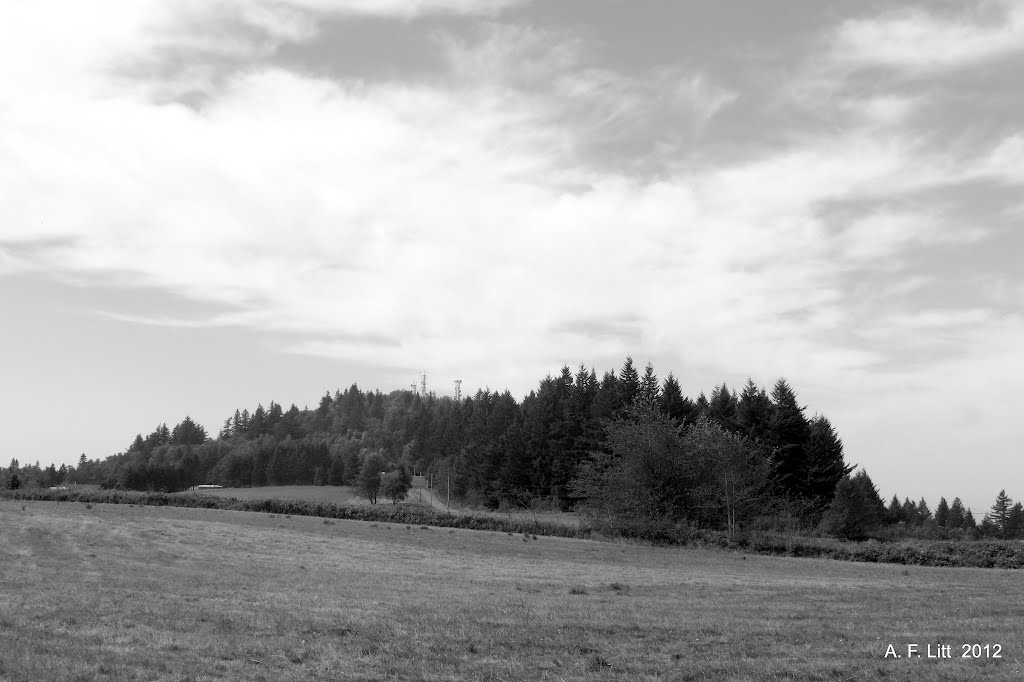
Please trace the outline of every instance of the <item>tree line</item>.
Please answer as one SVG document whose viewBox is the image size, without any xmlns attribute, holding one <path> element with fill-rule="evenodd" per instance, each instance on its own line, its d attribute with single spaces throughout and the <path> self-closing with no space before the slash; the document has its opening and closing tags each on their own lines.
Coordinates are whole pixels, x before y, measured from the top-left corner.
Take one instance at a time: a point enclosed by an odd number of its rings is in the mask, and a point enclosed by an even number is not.
<svg viewBox="0 0 1024 682">
<path fill-rule="evenodd" d="M 883 504 L 866 473 L 846 463 L 840 437 L 824 414 L 808 415 L 786 379 L 778 379 L 769 391 L 749 380 L 738 393 L 723 384 L 690 400 L 671 373 L 661 381 L 649 363 L 642 374 L 628 357 L 620 370 L 597 376 L 593 369 L 563 367 L 557 376 L 547 376 L 522 400 L 486 388 L 462 400 L 404 390 L 384 394 L 352 387 L 323 395 L 315 409 L 284 408 L 275 402 L 233 412 L 214 437 L 188 417 L 170 429 L 163 423 L 146 436 L 138 434 L 126 450 L 99 461 L 81 457 L 77 466 L 36 470 L 13 463 L 0 479 L 7 485 L 56 485 L 69 482 L 92 483 L 111 488 L 174 492 L 207 482 L 233 487 L 277 485 L 356 485 L 374 500 L 386 479 L 391 500 L 398 501 L 413 472 L 449 484 L 453 499 L 490 508 L 525 506 L 540 499 L 582 513 L 613 530 L 655 536 L 670 527 L 691 526 L 726 530 L 781 525 L 820 526 L 839 536 L 858 537 L 883 526 L 965 528 L 974 523 L 970 511 L 941 501 L 933 516 L 924 501 Z M 992 513 L 976 532 L 1018 533 L 1012 503 L 1003 516 Z M 366 477 L 382 477 L 376 488 Z"/>
</svg>

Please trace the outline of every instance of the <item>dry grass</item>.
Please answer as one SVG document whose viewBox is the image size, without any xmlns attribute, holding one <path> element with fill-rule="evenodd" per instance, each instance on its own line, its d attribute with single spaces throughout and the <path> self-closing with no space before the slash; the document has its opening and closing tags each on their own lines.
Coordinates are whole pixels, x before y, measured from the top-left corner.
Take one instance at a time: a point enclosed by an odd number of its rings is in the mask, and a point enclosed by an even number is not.
<svg viewBox="0 0 1024 682">
<path fill-rule="evenodd" d="M 354 488 L 349 486 L 262 486 L 264 487 L 207 489 L 198 490 L 198 494 L 222 497 L 231 497 L 244 500 L 258 500 L 275 499 L 330 503 L 340 505 L 368 505 L 369 501 L 357 495 Z M 500 512 L 465 507 L 454 502 L 450 508 L 451 513 L 509 520 L 522 523 L 537 522 L 557 524 L 574 528 L 579 528 L 579 518 L 573 513 L 553 511 L 534 512 L 519 509 Z M 445 491 L 434 489 L 432 496 L 428 488 L 412 487 L 402 505 L 421 506 L 442 511 L 446 509 Z M 381 496 L 378 500 L 378 505 L 391 505 L 390 501 Z"/>
<path fill-rule="evenodd" d="M 1021 679 L 1024 595 L 1017 572 L 989 569 L 945 569 L 752 556 L 693 550 L 398 525 L 210 510 L 0 500 L 0 680 L 160 679 L 339 680 L 571 680 L 599 679 L 744 680 L 781 679 L 834 680 L 890 678 L 904 680 Z M 885 660 L 885 646 L 891 642 L 905 655 L 907 643 L 1002 643 L 1002 660 Z"/>
<path fill-rule="evenodd" d="M 241 488 L 225 488 L 203 489 L 196 491 L 198 494 L 245 500 L 258 500 L 275 499 L 325 503 L 340 505 L 369 504 L 367 500 L 357 496 L 353 488 L 348 486 L 272 486 Z M 189 490 L 185 494 L 192 494 Z"/>
</svg>

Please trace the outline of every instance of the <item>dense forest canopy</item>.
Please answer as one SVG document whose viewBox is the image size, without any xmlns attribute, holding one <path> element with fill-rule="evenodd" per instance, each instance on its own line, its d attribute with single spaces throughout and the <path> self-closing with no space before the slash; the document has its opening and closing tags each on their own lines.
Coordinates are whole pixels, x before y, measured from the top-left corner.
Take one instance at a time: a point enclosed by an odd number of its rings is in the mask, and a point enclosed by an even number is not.
<svg viewBox="0 0 1024 682">
<path fill-rule="evenodd" d="M 1 474 L 5 486 L 98 483 L 102 487 L 177 492 L 201 483 L 237 487 L 280 485 L 357 485 L 375 502 L 378 484 L 366 484 L 369 470 L 390 488 L 384 494 L 396 502 L 411 473 L 446 482 L 454 499 L 491 508 L 524 507 L 539 500 L 587 515 L 594 524 L 618 531 L 657 536 L 658 529 L 683 524 L 732 531 L 787 520 L 803 526 L 816 525 L 839 537 L 865 537 L 880 525 L 934 526 L 952 531 L 974 528 L 974 518 L 957 497 L 950 506 L 943 497 L 933 514 L 924 500 L 883 503 L 868 475 L 845 461 L 842 440 L 825 415 L 808 415 L 787 380 L 778 379 L 769 391 L 750 380 L 736 393 L 723 384 L 692 400 L 671 373 L 661 381 L 650 364 L 641 373 L 628 357 L 619 372 L 596 373 L 584 366 L 545 378 L 520 402 L 509 393 L 483 390 L 461 400 L 406 390 L 364 392 L 356 385 L 324 395 L 314 410 L 276 404 L 234 410 L 214 437 L 188 416 L 172 428 L 163 423 L 146 436 L 137 435 L 126 450 L 102 460 L 80 459 L 77 467 L 22 467 L 16 460 Z M 980 526 L 983 533 L 1011 537 L 1021 533 L 1021 505 L 1003 494 Z M 380 471 L 396 475 L 380 479 Z"/>
</svg>

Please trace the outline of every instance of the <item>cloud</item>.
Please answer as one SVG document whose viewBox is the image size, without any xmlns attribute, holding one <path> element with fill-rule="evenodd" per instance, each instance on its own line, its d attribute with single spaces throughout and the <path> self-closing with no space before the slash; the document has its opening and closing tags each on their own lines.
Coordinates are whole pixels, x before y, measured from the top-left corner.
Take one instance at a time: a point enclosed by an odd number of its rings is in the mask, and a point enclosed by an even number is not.
<svg viewBox="0 0 1024 682">
<path fill-rule="evenodd" d="M 858 121 L 862 125 L 874 128 L 889 128 L 898 127 L 906 123 L 915 112 L 924 104 L 925 100 L 924 96 L 911 96 L 891 94 L 880 94 L 863 97 L 840 100 L 839 104 L 842 109 L 852 114 Z"/>
<path fill-rule="evenodd" d="M 714 83 L 704 74 L 696 74 L 680 79 L 674 91 L 678 102 L 685 108 L 692 110 L 696 115 L 699 125 L 703 125 L 721 110 L 739 99 L 739 94 Z"/>
<path fill-rule="evenodd" d="M 531 0 L 288 0 L 290 5 L 324 12 L 328 12 L 407 18 L 430 14 L 447 14 L 489 16 L 518 5 L 525 4 Z"/>
<path fill-rule="evenodd" d="M 957 245 L 980 241 L 988 233 L 982 228 L 954 229 L 949 226 L 947 220 L 934 211 L 906 211 L 880 210 L 856 218 L 844 229 L 835 243 L 835 247 L 842 251 L 844 258 L 854 262 L 879 262 L 894 254 L 927 245 Z"/>
<path fill-rule="evenodd" d="M 1024 133 L 1017 133 L 1003 139 L 989 154 L 982 162 L 980 171 L 984 173 L 1009 184 L 1024 184 Z"/>
<path fill-rule="evenodd" d="M 932 71 L 970 66 L 1024 51 L 1024 6 L 1017 2 L 988 3 L 988 7 L 995 8 L 994 16 L 985 16 L 986 5 L 979 5 L 976 12 L 964 11 L 957 15 L 943 16 L 921 8 L 911 8 L 888 11 L 880 16 L 866 19 L 850 19 L 841 24 L 835 34 L 832 55 L 834 61 L 854 67 L 878 66 L 913 71 Z"/>
<path fill-rule="evenodd" d="M 527 100 L 548 123 L 573 128 L 575 150 L 580 158 L 589 160 L 589 148 L 626 140 L 645 152 L 668 131 L 677 135 L 681 122 L 689 133 L 699 133 L 716 114 L 740 96 L 714 81 L 708 74 L 698 70 L 667 66 L 639 75 L 625 73 L 597 60 L 580 37 L 571 32 L 495 23 L 491 23 L 471 38 L 440 33 L 437 38 L 455 77 L 465 84 L 488 89 L 506 89 Z"/>
<path fill-rule="evenodd" d="M 0 238 L 17 245 L 21 267 L 155 287 L 226 308 L 230 312 L 200 320 L 106 313 L 129 323 L 230 325 L 300 336 L 285 348 L 293 352 L 477 376 L 495 386 L 514 385 L 558 362 L 621 354 L 640 341 L 655 355 L 788 376 L 796 369 L 824 385 L 874 366 L 888 353 L 883 337 L 843 340 L 842 330 L 859 321 L 841 274 L 870 260 L 950 238 L 923 214 L 879 212 L 876 202 L 982 174 L 1011 176 L 1016 149 L 1010 141 L 974 162 L 897 135 L 859 128 L 838 134 L 798 136 L 784 148 L 646 177 L 580 162 L 578 150 L 602 130 L 641 125 L 650 111 L 686 111 L 688 124 L 705 121 L 737 97 L 697 71 L 664 70 L 646 83 L 591 65 L 573 40 L 527 29 L 490 26 L 482 42 L 450 42 L 453 81 L 420 83 L 331 81 L 256 62 L 229 71 L 199 109 L 153 98 L 145 83 L 128 83 L 110 66 L 170 44 L 203 54 L 207 48 L 178 32 L 191 19 L 155 3 L 121 18 L 123 29 L 97 28 L 94 35 L 112 38 L 106 48 L 84 39 L 50 76 L 34 82 L 32 97 L 4 99 L 0 145 Z M 246 22 L 264 30 L 237 38 L 258 51 L 263 41 L 301 39 L 312 30 L 300 13 L 293 24 L 255 10 Z M 846 232 L 831 226 L 827 206 L 841 201 L 856 205 Z M 23 45 L 45 71 L 51 45 Z M 270 11 L 313 8 L 293 3 Z"/>
<path fill-rule="evenodd" d="M 161 327 L 184 328 L 208 328 L 226 325 L 224 320 L 216 318 L 200 319 L 189 319 L 167 316 L 136 315 L 104 310 L 98 310 L 94 313 L 101 318 L 132 324 Z"/>
</svg>

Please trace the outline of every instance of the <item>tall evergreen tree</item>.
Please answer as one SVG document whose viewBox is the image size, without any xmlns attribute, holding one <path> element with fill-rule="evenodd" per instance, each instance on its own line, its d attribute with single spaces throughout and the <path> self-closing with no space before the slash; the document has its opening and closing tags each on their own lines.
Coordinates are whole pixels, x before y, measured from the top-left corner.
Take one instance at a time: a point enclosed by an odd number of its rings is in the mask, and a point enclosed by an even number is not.
<svg viewBox="0 0 1024 682">
<path fill-rule="evenodd" d="M 834 498 L 826 510 L 821 523 L 822 531 L 842 539 L 855 540 L 863 539 L 876 529 L 880 522 L 879 509 L 882 505 L 876 489 L 864 470 L 860 470 L 852 477 L 847 476 L 840 480 L 836 487 Z"/>
<path fill-rule="evenodd" d="M 603 375 L 596 394 L 592 408 L 592 417 L 599 422 L 610 418 L 618 412 L 623 405 L 622 400 L 622 394 L 617 377 L 614 372 L 608 371 Z"/>
<path fill-rule="evenodd" d="M 694 409 L 692 401 L 685 397 L 677 380 L 670 372 L 664 382 L 659 400 L 662 413 L 679 423 L 688 422 Z"/>
<path fill-rule="evenodd" d="M 918 512 L 917 505 L 907 497 L 905 497 L 901 510 L 903 520 L 909 525 L 915 524 L 918 520 Z"/>
<path fill-rule="evenodd" d="M 947 527 L 957 529 L 965 527 L 965 517 L 966 511 L 959 497 L 956 496 L 950 507 L 947 523 Z"/>
<path fill-rule="evenodd" d="M 644 375 L 640 382 L 638 394 L 638 399 L 648 406 L 657 406 L 660 398 L 660 386 L 652 364 L 649 362 L 646 366 Z"/>
<path fill-rule="evenodd" d="M 932 516 L 929 506 L 927 505 L 926 501 L 922 496 L 917 505 L 917 523 L 926 523 Z"/>
<path fill-rule="evenodd" d="M 320 425 L 325 425 L 332 409 L 333 405 L 333 401 L 330 393 L 327 391 L 320 401 L 316 413 L 316 417 Z"/>
<path fill-rule="evenodd" d="M 937 526 L 945 528 L 947 527 L 949 520 L 949 512 L 950 514 L 949 506 L 945 498 L 941 497 L 936 509 L 934 517 Z"/>
<path fill-rule="evenodd" d="M 839 480 L 850 473 L 856 467 L 846 464 L 843 453 L 843 444 L 828 419 L 821 415 L 816 415 L 809 423 L 808 438 L 804 448 L 805 460 L 805 475 L 803 487 L 807 496 L 821 500 L 823 505 L 831 499 Z"/>
<path fill-rule="evenodd" d="M 709 405 L 708 399 L 702 391 L 696 399 L 693 412 L 693 419 L 696 420 L 703 416 L 705 417 L 708 415 Z"/>
<path fill-rule="evenodd" d="M 717 423 L 726 430 L 734 433 L 741 431 L 737 422 L 737 399 L 724 382 L 720 386 L 716 386 L 713 390 L 709 402 L 707 415 L 713 421 Z"/>
<path fill-rule="evenodd" d="M 807 465 L 804 447 L 809 437 L 810 429 L 808 421 L 804 415 L 804 408 L 798 404 L 795 393 L 785 379 L 780 378 L 774 386 L 771 395 L 773 410 L 769 426 L 769 442 L 774 449 L 773 453 L 779 466 L 779 474 L 783 488 L 791 495 L 808 497 L 810 494 L 805 483 L 807 476 Z"/>
<path fill-rule="evenodd" d="M 249 419 L 247 432 L 250 439 L 256 438 L 267 433 L 266 426 L 266 411 L 260 402 Z"/>
<path fill-rule="evenodd" d="M 884 516 L 886 523 L 894 525 L 902 521 L 905 521 L 903 514 L 902 506 L 896 494 L 894 494 L 891 500 Z"/>
<path fill-rule="evenodd" d="M 736 420 L 741 432 L 749 438 L 767 441 L 770 430 L 770 425 L 773 407 L 771 401 L 763 388 L 759 388 L 749 377 L 737 402 L 736 409 Z"/>
<path fill-rule="evenodd" d="M 199 445 L 206 441 L 207 437 L 207 433 L 204 427 L 196 423 L 187 415 L 182 422 L 175 426 L 171 433 L 170 440 L 170 444 L 177 445 Z"/>
<path fill-rule="evenodd" d="M 1005 536 L 1008 538 L 1019 538 L 1024 537 L 1024 505 L 1020 502 L 1016 502 L 1009 512 Z"/>
<path fill-rule="evenodd" d="M 998 535 L 1005 537 L 1008 525 L 1010 511 L 1014 501 L 1006 494 L 1005 489 L 1000 491 L 992 507 L 988 516 L 995 528 Z"/>
<path fill-rule="evenodd" d="M 620 373 L 618 382 L 622 404 L 628 406 L 633 403 L 640 390 L 640 381 L 638 373 L 633 364 L 632 358 L 628 355 Z"/>
</svg>

